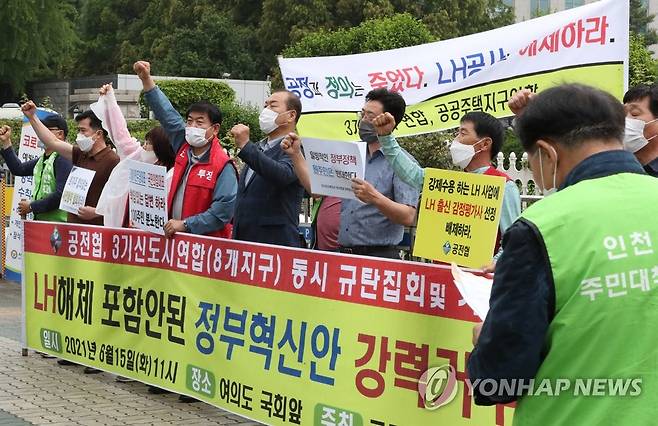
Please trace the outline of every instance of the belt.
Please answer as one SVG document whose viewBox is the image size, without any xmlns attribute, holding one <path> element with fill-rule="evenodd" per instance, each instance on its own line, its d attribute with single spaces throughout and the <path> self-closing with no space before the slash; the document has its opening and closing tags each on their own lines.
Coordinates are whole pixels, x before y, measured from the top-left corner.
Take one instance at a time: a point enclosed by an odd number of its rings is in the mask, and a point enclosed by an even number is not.
<svg viewBox="0 0 658 426">
<path fill-rule="evenodd" d="M 352 254 L 360 254 L 364 255 L 389 250 L 396 250 L 395 246 L 358 246 L 346 247 L 342 246 L 338 249 L 341 253 Z"/>
</svg>

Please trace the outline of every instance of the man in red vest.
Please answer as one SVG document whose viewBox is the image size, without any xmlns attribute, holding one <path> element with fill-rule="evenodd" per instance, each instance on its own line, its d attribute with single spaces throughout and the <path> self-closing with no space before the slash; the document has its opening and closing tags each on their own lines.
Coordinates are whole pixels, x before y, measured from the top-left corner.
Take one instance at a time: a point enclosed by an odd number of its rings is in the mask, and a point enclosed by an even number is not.
<svg viewBox="0 0 658 426">
<path fill-rule="evenodd" d="M 218 140 L 218 135 L 222 119 L 221 112 L 217 106 L 205 101 L 194 103 L 188 108 L 185 121 L 151 78 L 149 62 L 139 61 L 134 64 L 134 70 L 142 81 L 145 100 L 167 134 L 176 156 L 172 181 L 168 198 L 169 220 L 164 228 L 167 237 L 171 237 L 177 232 L 187 232 L 231 239 L 233 214 L 237 191 L 237 170 Z"/>
<path fill-rule="evenodd" d="M 464 115 L 460 122 L 460 126 L 450 147 L 450 152 L 453 163 L 467 172 L 505 177 L 507 181 L 503 198 L 501 217 L 492 265 L 486 266 L 485 271 L 492 271 L 496 260 L 500 253 L 500 244 L 502 235 L 521 214 L 520 195 L 516 184 L 504 173 L 496 169 L 491 163 L 500 151 L 504 140 L 504 128 L 498 119 L 484 112 L 474 111 Z M 416 163 L 403 154 L 399 145 L 391 133 L 395 127 L 395 120 L 388 112 L 380 115 L 373 120 L 373 125 L 377 132 L 384 154 L 399 177 L 405 182 L 419 190 L 423 189 L 424 169 Z"/>
</svg>

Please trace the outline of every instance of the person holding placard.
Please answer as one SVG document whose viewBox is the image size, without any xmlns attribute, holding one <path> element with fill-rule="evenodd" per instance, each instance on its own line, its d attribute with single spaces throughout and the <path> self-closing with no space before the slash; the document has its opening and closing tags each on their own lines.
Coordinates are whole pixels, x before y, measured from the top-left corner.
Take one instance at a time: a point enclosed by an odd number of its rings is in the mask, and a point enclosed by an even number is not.
<svg viewBox="0 0 658 426">
<path fill-rule="evenodd" d="M 506 181 L 499 227 L 495 248 L 492 257 L 494 263 L 500 254 L 500 242 L 504 233 L 518 217 L 521 212 L 520 193 L 514 181 L 504 173 L 496 169 L 491 163 L 500 151 L 504 140 L 504 129 L 499 120 L 489 114 L 475 111 L 465 114 L 460 121 L 460 126 L 450 146 L 450 152 L 453 163 L 458 167 L 468 172 L 487 175 L 505 177 Z M 410 161 L 408 156 L 403 154 L 402 149 L 392 134 L 395 122 L 390 114 L 382 114 L 374 119 L 374 124 L 386 158 L 402 180 L 408 183 L 418 190 L 422 190 L 425 175 L 425 171 L 417 163 Z M 491 271 L 496 267 L 492 264 L 486 267 L 486 271 Z"/>
<path fill-rule="evenodd" d="M 11 173 L 17 176 L 34 176 L 34 187 L 32 200 L 21 200 L 18 205 L 19 214 L 23 217 L 30 213 L 34 213 L 35 220 L 66 222 L 67 218 L 67 213 L 59 208 L 62 193 L 72 166 L 70 161 L 52 150 L 43 146 L 44 154 L 37 159 L 21 162 L 13 151 L 11 143 L 11 128 L 3 125 L 0 129 L 0 142 L 2 142 L 2 149 L 1 154 Z M 68 127 L 65 119 L 58 114 L 52 114 L 43 119 L 43 123 L 52 134 L 60 140 L 64 141 L 68 133 Z M 39 146 L 44 144 L 39 140 Z"/>
<path fill-rule="evenodd" d="M 101 194 L 96 211 L 104 217 L 105 226 L 124 227 L 130 226 L 127 212 L 128 198 L 128 187 L 126 183 L 129 179 L 129 169 L 127 159 L 164 166 L 168 171 L 165 186 L 168 190 L 173 176 L 173 167 L 175 159 L 175 155 L 170 145 L 168 137 L 162 127 L 155 127 L 145 134 L 144 146 L 129 133 L 126 121 L 117 102 L 111 83 L 101 86 L 99 101 L 91 107 L 96 110 L 102 121 L 103 128 L 105 128 L 116 146 L 120 161 L 119 165 L 113 170 Z"/>
<path fill-rule="evenodd" d="M 75 146 L 57 138 L 40 120 L 36 114 L 36 105 L 30 100 L 23 105 L 22 109 L 40 140 L 44 143 L 46 147 L 72 162 L 75 166 L 96 172 L 87 192 L 84 206 L 80 207 L 77 214 L 68 212 L 67 222 L 78 223 L 103 226 L 103 217 L 95 212 L 95 208 L 101 193 L 113 169 L 119 162 L 119 158 L 107 144 L 107 132 L 103 129 L 100 121 L 93 112 L 89 110 L 77 115 L 75 119 L 78 125 L 78 133 Z"/>
<path fill-rule="evenodd" d="M 237 171 L 234 164 L 220 144 L 218 136 L 222 120 L 222 113 L 217 106 L 205 101 L 196 102 L 189 107 L 184 120 L 165 95 L 155 83 L 151 75 L 151 64 L 145 61 L 139 61 L 134 64 L 133 69 L 143 83 L 144 98 L 165 131 L 176 157 L 171 185 L 168 199 L 169 219 L 164 228 L 167 237 L 171 237 L 179 231 L 225 238 L 231 238 L 233 220 L 237 189 Z"/>
<path fill-rule="evenodd" d="M 468 359 L 467 368 L 475 403 L 482 406 L 517 401 L 514 425 L 654 424 L 657 413 L 654 398 L 658 390 L 658 348 L 654 334 L 646 330 L 658 321 L 657 298 L 651 286 L 658 283 L 656 260 L 658 226 L 653 209 L 658 201 L 658 183 L 648 175 L 635 157 L 623 149 L 625 113 L 621 103 L 607 92 L 579 84 L 567 84 L 548 89 L 533 97 L 516 120 L 515 129 L 526 152 L 535 182 L 545 197 L 528 208 L 506 232 L 492 287 L 489 311 L 483 324 L 474 327 L 473 340 L 475 346 Z"/>
<path fill-rule="evenodd" d="M 403 181 L 386 161 L 382 152 L 372 120 L 383 113 L 389 114 L 393 120 L 393 128 L 402 120 L 407 105 L 400 94 L 383 89 L 374 89 L 366 95 L 366 102 L 360 114 L 359 127 L 359 136 L 368 144 L 365 167 L 365 179 L 352 179 L 352 189 L 358 200 L 343 199 L 341 207 L 338 240 L 340 252 L 352 254 L 399 259 L 401 252 L 395 247 L 402 240 L 405 226 L 412 226 L 415 221 L 419 192 Z M 295 134 L 291 132 L 281 145 L 293 160 L 295 171 L 306 190 L 311 193 L 309 172 L 301 151 L 301 139 Z M 411 162 L 415 161 L 405 152 Z"/>
</svg>

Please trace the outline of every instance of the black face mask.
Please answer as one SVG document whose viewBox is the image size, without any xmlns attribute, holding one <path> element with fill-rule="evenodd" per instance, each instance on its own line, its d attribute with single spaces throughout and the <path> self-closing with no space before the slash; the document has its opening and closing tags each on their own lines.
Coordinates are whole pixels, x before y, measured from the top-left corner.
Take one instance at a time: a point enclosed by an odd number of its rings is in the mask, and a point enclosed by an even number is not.
<svg viewBox="0 0 658 426">
<path fill-rule="evenodd" d="M 378 142 L 378 135 L 375 129 L 373 124 L 369 122 L 361 120 L 359 124 L 359 135 L 362 141 L 369 143 L 374 143 Z"/>
</svg>

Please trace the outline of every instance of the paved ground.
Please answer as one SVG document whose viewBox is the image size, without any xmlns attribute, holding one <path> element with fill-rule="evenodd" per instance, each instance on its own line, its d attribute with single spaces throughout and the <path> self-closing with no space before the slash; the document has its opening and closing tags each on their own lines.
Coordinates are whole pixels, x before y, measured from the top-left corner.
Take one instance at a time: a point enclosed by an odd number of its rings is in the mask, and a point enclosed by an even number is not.
<svg viewBox="0 0 658 426">
<path fill-rule="evenodd" d="M 82 367 L 57 365 L 55 359 L 45 359 L 31 351 L 27 357 L 21 356 L 20 331 L 21 308 L 20 285 L 0 280 L 0 426 L 37 424 L 42 425 L 151 425 L 258 425 L 245 419 L 204 403 L 185 404 L 178 402 L 176 395 L 150 395 L 145 385 L 138 383 L 117 383 L 111 374 L 83 375 Z"/>
</svg>

